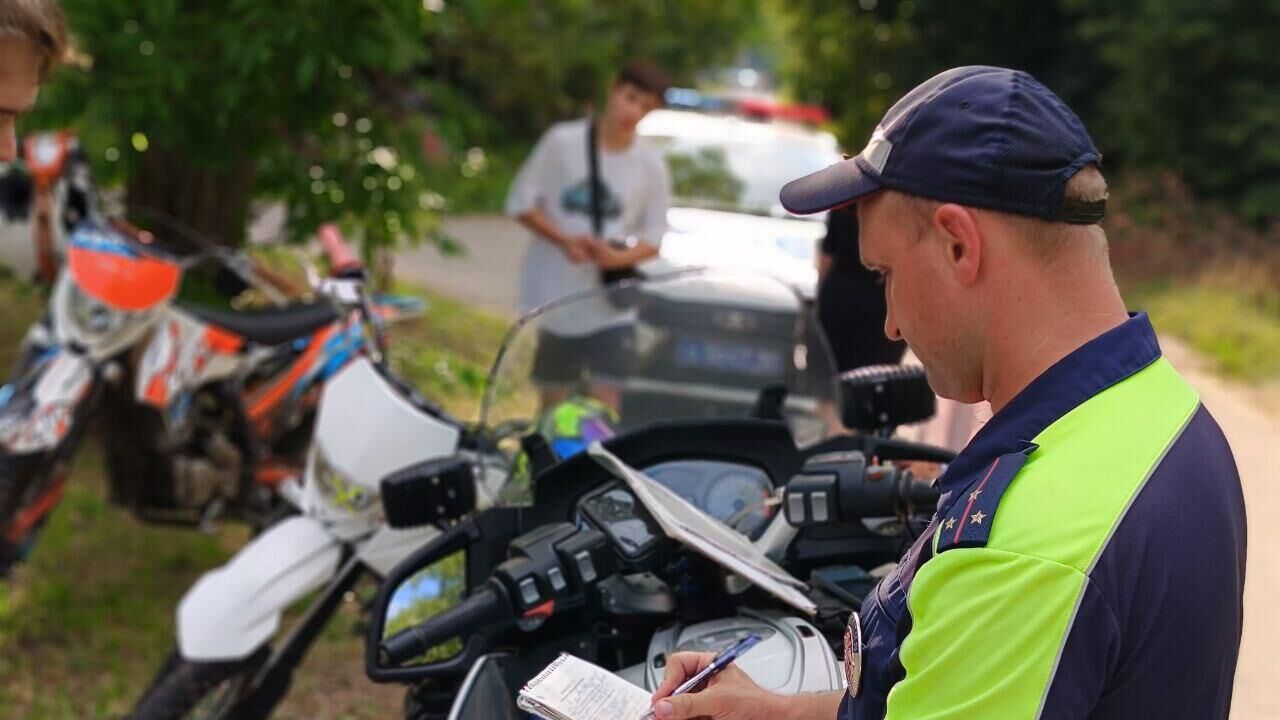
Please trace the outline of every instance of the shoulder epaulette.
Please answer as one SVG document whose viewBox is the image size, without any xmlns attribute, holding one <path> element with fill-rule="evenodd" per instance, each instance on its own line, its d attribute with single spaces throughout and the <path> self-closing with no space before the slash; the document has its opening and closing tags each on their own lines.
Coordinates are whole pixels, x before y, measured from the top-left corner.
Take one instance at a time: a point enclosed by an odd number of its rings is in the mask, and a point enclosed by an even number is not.
<svg viewBox="0 0 1280 720">
<path fill-rule="evenodd" d="M 999 456 L 977 476 L 956 501 L 946 516 L 939 520 L 936 552 L 940 553 L 954 548 L 981 547 L 986 545 L 1002 497 L 1031 454 L 1039 447 L 1029 441 L 1019 451 Z"/>
</svg>

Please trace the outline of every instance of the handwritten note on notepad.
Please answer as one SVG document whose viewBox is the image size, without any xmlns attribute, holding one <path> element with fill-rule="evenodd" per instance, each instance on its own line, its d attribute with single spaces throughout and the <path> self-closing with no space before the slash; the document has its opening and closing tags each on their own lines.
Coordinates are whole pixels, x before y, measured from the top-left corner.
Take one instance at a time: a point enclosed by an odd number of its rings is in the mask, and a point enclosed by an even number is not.
<svg viewBox="0 0 1280 720">
<path fill-rule="evenodd" d="M 518 702 L 519 708 L 549 720 L 639 720 L 650 708 L 650 694 L 621 678 L 591 663 L 568 654 L 562 654 L 519 692 Z"/>
</svg>

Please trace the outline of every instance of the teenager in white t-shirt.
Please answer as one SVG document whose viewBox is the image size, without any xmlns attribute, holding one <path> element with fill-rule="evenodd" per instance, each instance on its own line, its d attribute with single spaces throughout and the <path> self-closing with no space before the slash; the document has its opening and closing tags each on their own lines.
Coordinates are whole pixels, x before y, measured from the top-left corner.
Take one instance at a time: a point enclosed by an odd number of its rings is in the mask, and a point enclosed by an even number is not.
<svg viewBox="0 0 1280 720">
<path fill-rule="evenodd" d="M 521 274 L 520 305 L 524 312 L 566 295 L 601 286 L 601 271 L 629 268 L 657 254 L 666 227 L 666 215 L 670 202 L 670 179 L 661 155 L 636 134 L 636 127 L 646 114 L 662 104 L 668 81 L 654 65 L 637 60 L 626 65 L 611 84 L 603 112 L 595 118 L 604 238 L 593 235 L 587 118 L 558 123 L 543 135 L 515 178 L 506 201 L 506 212 L 531 231 L 532 238 Z M 534 364 L 534 381 L 542 388 L 544 408 L 560 400 L 581 381 L 590 377 L 591 394 L 617 408 L 616 393 L 608 381 L 622 378 L 631 355 L 633 323 L 631 314 L 601 299 L 556 312 L 543 322 Z"/>
</svg>

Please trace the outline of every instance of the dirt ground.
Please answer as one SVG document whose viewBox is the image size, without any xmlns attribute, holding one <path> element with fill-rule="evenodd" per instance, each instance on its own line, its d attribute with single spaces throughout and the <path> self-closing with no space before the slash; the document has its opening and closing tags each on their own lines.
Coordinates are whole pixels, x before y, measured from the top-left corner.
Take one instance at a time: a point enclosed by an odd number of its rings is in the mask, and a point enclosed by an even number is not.
<svg viewBox="0 0 1280 720">
<path fill-rule="evenodd" d="M 1280 645 L 1280 619 L 1272 604 L 1280 594 L 1280 525 L 1269 521 L 1270 509 L 1280 507 L 1280 488 L 1275 475 L 1280 466 L 1280 394 L 1275 387 L 1258 388 L 1220 379 L 1208 370 L 1203 362 L 1183 344 L 1168 338 L 1161 339 L 1167 357 L 1201 393 L 1202 401 L 1218 421 L 1232 446 L 1241 475 L 1249 521 L 1244 633 L 1236 679 L 1232 715 L 1233 720 L 1270 720 L 1280 718 L 1280 658 L 1275 651 Z"/>
</svg>

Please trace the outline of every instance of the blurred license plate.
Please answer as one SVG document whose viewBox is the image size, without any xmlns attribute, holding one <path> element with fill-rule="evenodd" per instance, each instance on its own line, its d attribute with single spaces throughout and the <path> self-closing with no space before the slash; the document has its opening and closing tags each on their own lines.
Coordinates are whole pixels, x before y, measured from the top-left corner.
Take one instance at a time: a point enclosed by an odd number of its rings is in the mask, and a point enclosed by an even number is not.
<svg viewBox="0 0 1280 720">
<path fill-rule="evenodd" d="M 758 348 L 746 345 L 703 340 L 677 339 L 675 363 L 678 367 L 704 369 L 745 375 L 782 377 L 785 371 L 782 355 L 778 351 Z"/>
</svg>

